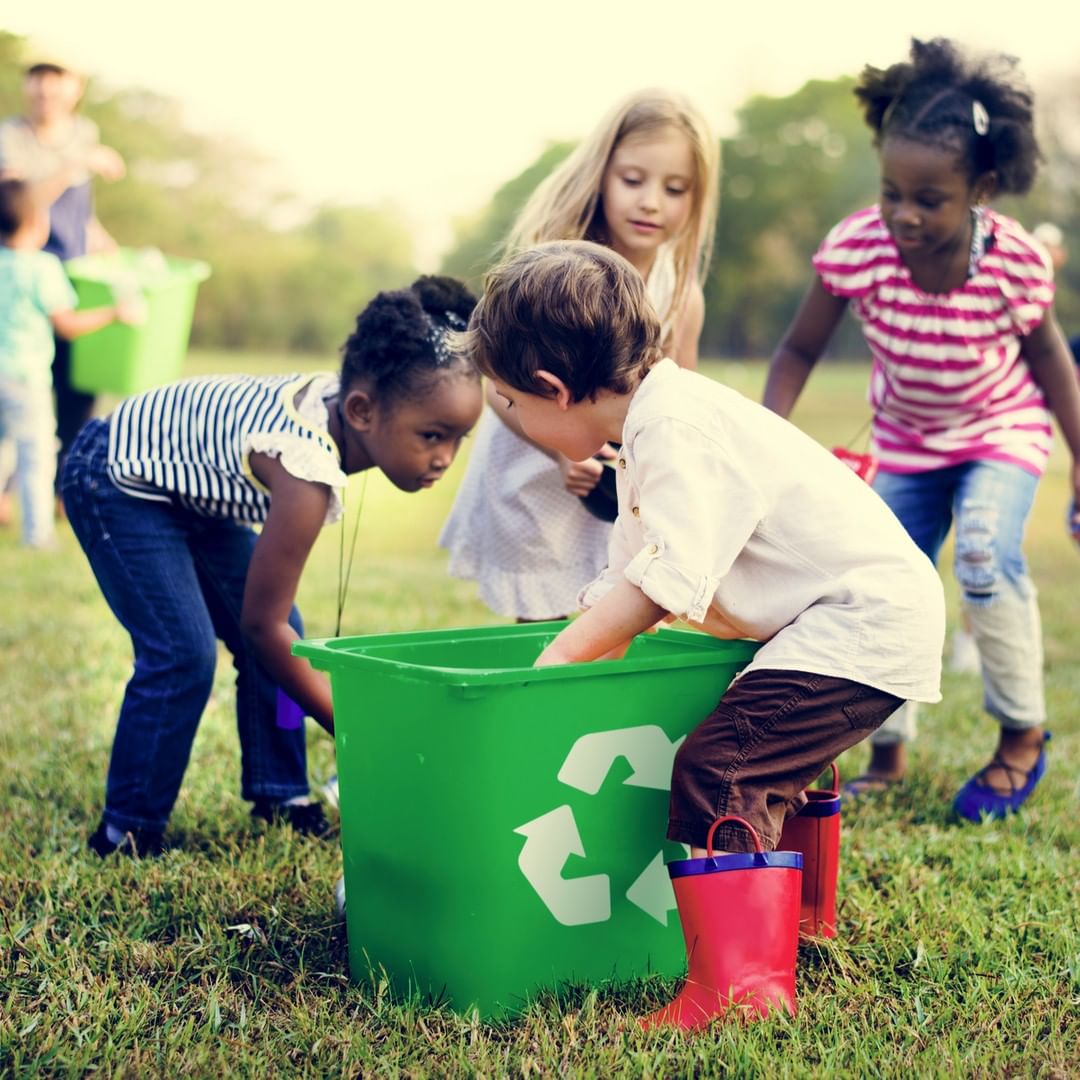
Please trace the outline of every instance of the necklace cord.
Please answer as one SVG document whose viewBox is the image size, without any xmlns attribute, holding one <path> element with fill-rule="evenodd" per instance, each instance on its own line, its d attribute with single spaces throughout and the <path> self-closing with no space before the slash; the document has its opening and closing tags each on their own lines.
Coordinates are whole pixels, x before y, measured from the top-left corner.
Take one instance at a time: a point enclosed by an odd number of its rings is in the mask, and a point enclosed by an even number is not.
<svg viewBox="0 0 1080 1080">
<path fill-rule="evenodd" d="M 349 587 L 354 560 L 359 528 L 369 474 L 365 470 L 362 482 L 360 497 L 354 521 L 349 553 L 348 563 L 345 562 L 346 500 L 347 488 L 342 489 L 341 501 L 342 505 L 341 528 L 339 535 L 339 550 L 336 619 L 334 637 L 341 637 L 342 620 Z M 337 404 L 337 412 L 342 432 L 342 466 L 344 471 L 347 450 L 345 444 L 345 422 L 339 396 Z"/>
</svg>

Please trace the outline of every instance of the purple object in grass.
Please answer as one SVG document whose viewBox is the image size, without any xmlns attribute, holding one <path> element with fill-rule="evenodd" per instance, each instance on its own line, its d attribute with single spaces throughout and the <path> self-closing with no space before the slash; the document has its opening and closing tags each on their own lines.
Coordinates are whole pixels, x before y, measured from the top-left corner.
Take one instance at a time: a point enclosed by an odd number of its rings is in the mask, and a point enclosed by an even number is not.
<svg viewBox="0 0 1080 1080">
<path fill-rule="evenodd" d="M 276 718 L 276 724 L 279 729 L 294 730 L 302 727 L 305 713 L 280 687 L 277 691 Z"/>
</svg>

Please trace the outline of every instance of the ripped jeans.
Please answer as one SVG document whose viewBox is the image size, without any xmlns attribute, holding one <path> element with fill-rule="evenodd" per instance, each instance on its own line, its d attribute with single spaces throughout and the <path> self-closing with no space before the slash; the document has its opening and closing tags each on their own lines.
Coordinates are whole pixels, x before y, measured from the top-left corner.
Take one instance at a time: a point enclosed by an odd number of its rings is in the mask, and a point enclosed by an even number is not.
<svg viewBox="0 0 1080 1080">
<path fill-rule="evenodd" d="M 1020 545 L 1039 479 L 1018 466 L 994 461 L 979 461 L 916 474 L 879 473 L 872 485 L 893 511 L 919 548 L 935 563 L 950 527 L 955 526 L 954 575 L 962 591 L 962 605 L 979 651 L 984 687 L 984 707 L 1003 727 L 1016 730 L 1039 726 L 1045 721 L 1042 637 L 1036 590 L 1030 578 Z M 909 740 L 915 736 L 915 705 L 909 702 L 890 717 L 870 738 L 877 745 Z"/>
</svg>

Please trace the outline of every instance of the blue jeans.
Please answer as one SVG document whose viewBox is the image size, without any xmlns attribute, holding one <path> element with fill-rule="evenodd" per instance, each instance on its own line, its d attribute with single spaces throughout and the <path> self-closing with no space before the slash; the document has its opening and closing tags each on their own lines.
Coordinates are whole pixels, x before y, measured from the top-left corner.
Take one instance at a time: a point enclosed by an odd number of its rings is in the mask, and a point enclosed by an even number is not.
<svg viewBox="0 0 1080 1080">
<path fill-rule="evenodd" d="M 14 474 L 20 503 L 23 543 L 33 547 L 48 547 L 54 539 L 54 481 L 57 458 L 51 390 L 48 385 L 35 385 L 0 379 L 0 440 L 10 440 L 14 448 Z M 6 487 L 8 479 L 6 464 L 0 466 L 0 492 Z"/>
<path fill-rule="evenodd" d="M 992 461 L 979 461 L 937 470 L 912 474 L 879 473 L 872 486 L 891 508 L 919 548 L 935 563 L 950 528 L 955 526 L 954 574 L 962 592 L 962 604 L 981 657 L 985 707 L 1006 729 L 1025 729 L 1045 722 L 1042 638 L 1036 591 L 1020 546 L 1039 479 L 1018 466 Z M 889 743 L 914 736 L 914 715 L 910 706 L 893 715 L 871 739 L 876 743 Z"/>
<path fill-rule="evenodd" d="M 308 793 L 305 732 L 276 726 L 276 684 L 259 664 L 239 629 L 243 592 L 256 535 L 250 528 L 226 521 L 204 518 L 173 504 L 134 498 L 114 486 L 107 469 L 108 421 L 90 420 L 73 444 L 63 466 L 62 490 L 68 517 L 110 607 L 132 638 L 135 665 L 122 702 L 108 773 L 104 821 L 120 829 L 163 830 L 177 797 L 199 721 L 212 689 L 219 637 L 232 653 L 237 674 L 237 721 L 242 754 L 242 797 L 278 801 Z M 288 622 L 302 634 L 299 614 L 294 607 Z"/>
</svg>

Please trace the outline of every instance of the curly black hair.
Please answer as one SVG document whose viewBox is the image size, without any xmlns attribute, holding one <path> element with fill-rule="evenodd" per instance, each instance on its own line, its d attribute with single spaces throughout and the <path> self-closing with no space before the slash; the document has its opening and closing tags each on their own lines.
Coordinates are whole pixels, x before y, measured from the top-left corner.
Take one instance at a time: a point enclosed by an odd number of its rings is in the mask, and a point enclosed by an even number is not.
<svg viewBox="0 0 1080 1080">
<path fill-rule="evenodd" d="M 363 382 L 382 407 L 392 407 L 405 399 L 427 396 L 438 375 L 451 372 L 479 379 L 479 374 L 462 352 L 448 347 L 445 332 L 464 330 L 477 300 L 466 287 L 455 279 L 443 276 L 422 276 L 405 289 L 379 292 L 357 317 L 355 328 L 342 348 L 341 386 L 345 389 L 358 382 Z"/>
<path fill-rule="evenodd" d="M 879 147 L 886 137 L 898 136 L 957 152 L 972 182 L 988 171 L 996 172 L 998 192 L 1022 194 L 1031 188 L 1042 157 L 1034 134 L 1033 93 L 1019 72 L 1016 59 L 1003 54 L 974 59 L 966 57 L 955 42 L 941 37 L 925 42 L 913 38 L 909 61 L 897 63 L 883 70 L 867 65 L 854 89 L 868 124 L 875 133 L 874 145 Z"/>
</svg>

